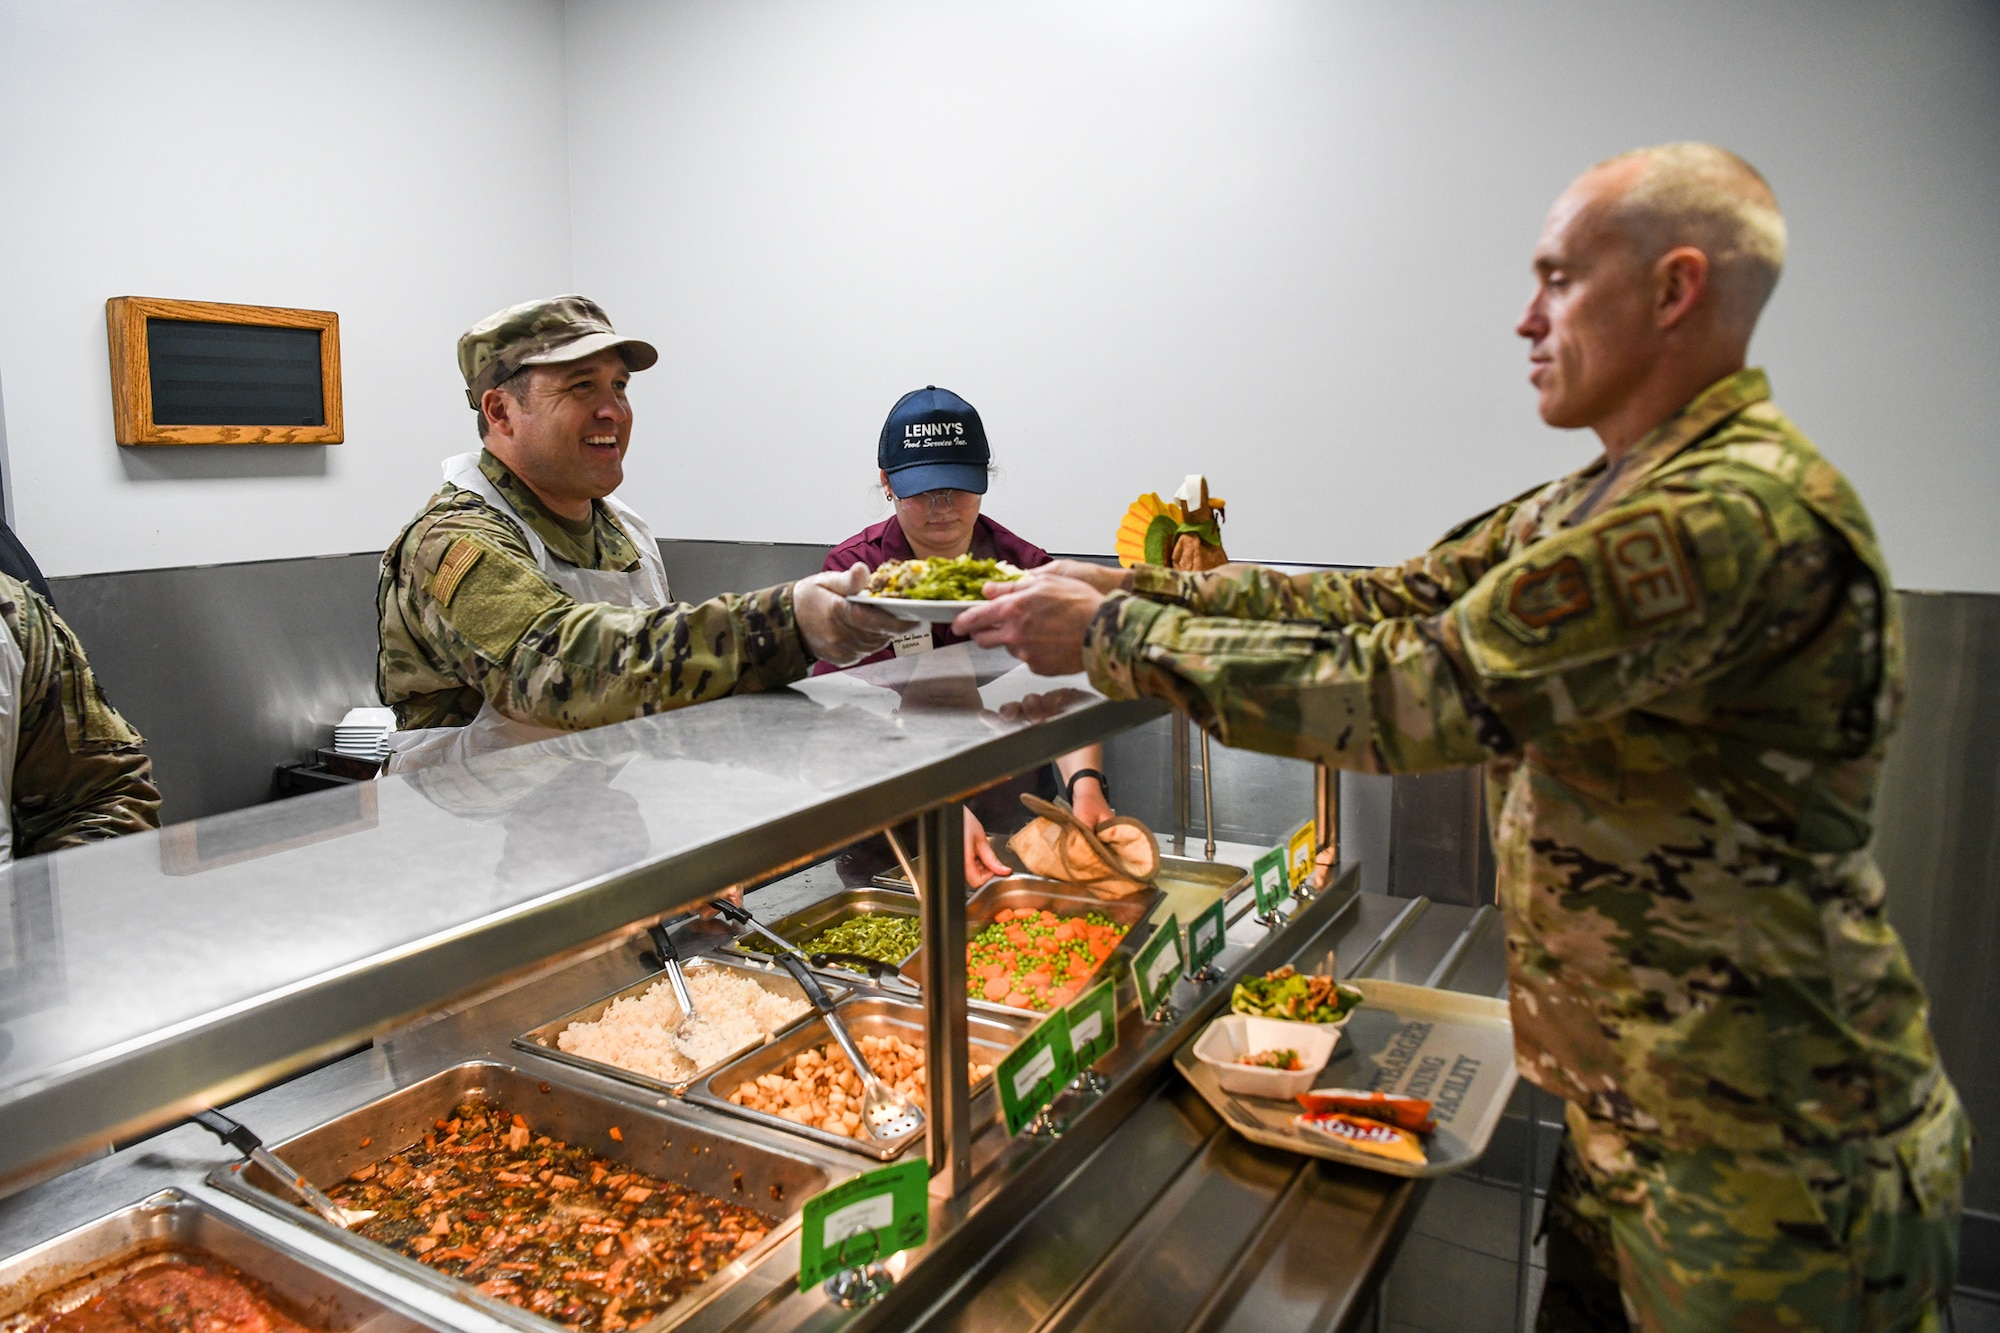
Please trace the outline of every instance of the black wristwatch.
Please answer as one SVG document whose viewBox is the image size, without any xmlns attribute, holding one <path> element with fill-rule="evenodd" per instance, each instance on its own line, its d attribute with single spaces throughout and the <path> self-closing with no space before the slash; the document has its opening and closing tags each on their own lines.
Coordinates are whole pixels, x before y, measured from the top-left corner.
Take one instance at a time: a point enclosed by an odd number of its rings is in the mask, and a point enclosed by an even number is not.
<svg viewBox="0 0 2000 1333">
<path fill-rule="evenodd" d="M 1065 798 L 1073 807 L 1075 802 L 1074 789 L 1077 782 L 1084 778 L 1096 778 L 1106 801 L 1109 805 L 1109 784 L 1104 772 L 1094 768 L 1083 768 L 1078 770 L 1068 778 L 1065 789 Z"/>
</svg>

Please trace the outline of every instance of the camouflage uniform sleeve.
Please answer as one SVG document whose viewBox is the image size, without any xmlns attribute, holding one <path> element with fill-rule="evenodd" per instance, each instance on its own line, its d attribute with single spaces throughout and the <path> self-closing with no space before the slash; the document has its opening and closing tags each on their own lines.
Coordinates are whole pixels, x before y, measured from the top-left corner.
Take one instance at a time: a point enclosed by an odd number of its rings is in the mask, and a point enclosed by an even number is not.
<svg viewBox="0 0 2000 1333">
<path fill-rule="evenodd" d="M 395 598 L 401 618 L 439 667 L 469 684 L 510 718 L 556 728 L 581 729 L 678 708 L 734 693 L 773 689 L 803 676 L 811 662 L 795 623 L 790 585 L 657 609 L 579 602 L 544 577 L 511 524 L 474 509 L 460 509 L 413 534 L 416 548 L 401 561 Z"/>
<path fill-rule="evenodd" d="M 1505 557 L 1507 523 L 1518 503 L 1513 501 L 1457 527 L 1423 555 L 1402 565 L 1355 571 L 1317 571 L 1292 575 L 1256 565 L 1232 565 L 1202 574 L 1144 565 L 1135 570 L 1134 593 L 1141 597 L 1178 606 L 1200 615 L 1262 621 L 1303 621 L 1332 626 L 1374 624 L 1391 619 L 1440 613 Z"/>
<path fill-rule="evenodd" d="M 11 620 L 24 656 L 21 708 L 12 787 L 15 856 L 27 856 L 158 827 L 160 799 L 141 737 L 108 703 L 72 630 L 39 595 L 24 589 Z"/>
<path fill-rule="evenodd" d="M 1719 491 L 1655 493 L 1535 545 L 1489 570 L 1466 594 L 1438 613 L 1343 626 L 1202 617 L 1182 608 L 1122 595 L 1109 598 L 1087 633 L 1084 658 L 1093 683 L 1112 697 L 1154 696 L 1185 706 L 1226 743 L 1365 771 L 1416 772 L 1473 764 L 1579 722 L 1608 717 L 1762 655 L 1780 654 L 1815 622 L 1798 612 L 1799 592 L 1775 588 L 1772 572 L 1802 565 L 1779 558 L 1786 539 L 1823 551 L 1830 539 L 1809 520 L 1787 535 L 1749 494 Z"/>
</svg>

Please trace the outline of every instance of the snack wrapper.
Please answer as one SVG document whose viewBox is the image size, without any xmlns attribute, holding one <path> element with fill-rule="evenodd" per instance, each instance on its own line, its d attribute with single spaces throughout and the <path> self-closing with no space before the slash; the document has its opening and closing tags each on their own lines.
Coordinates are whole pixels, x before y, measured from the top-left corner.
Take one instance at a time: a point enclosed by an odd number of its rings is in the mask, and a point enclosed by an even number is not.
<svg viewBox="0 0 2000 1333">
<path fill-rule="evenodd" d="M 1406 1095 L 1348 1089 L 1327 1089 L 1302 1094 L 1296 1099 L 1308 1114 L 1338 1113 L 1375 1119 L 1417 1134 L 1426 1134 L 1435 1129 L 1431 1101 Z"/>
<path fill-rule="evenodd" d="M 1303 1129 L 1322 1134 L 1364 1152 L 1391 1160 L 1421 1165 L 1427 1161 L 1422 1144 L 1412 1132 L 1373 1118 L 1330 1111 L 1304 1113 L 1294 1118 L 1294 1124 Z"/>
</svg>

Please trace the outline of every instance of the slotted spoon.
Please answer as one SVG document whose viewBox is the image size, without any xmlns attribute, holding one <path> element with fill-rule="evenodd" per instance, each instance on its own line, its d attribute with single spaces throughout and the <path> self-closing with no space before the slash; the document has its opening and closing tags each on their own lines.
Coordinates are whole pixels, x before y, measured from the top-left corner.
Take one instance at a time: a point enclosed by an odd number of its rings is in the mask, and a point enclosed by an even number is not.
<svg viewBox="0 0 2000 1333">
<path fill-rule="evenodd" d="M 811 999 L 854 1068 L 863 1086 L 861 1121 L 873 1138 L 884 1142 L 903 1139 L 923 1129 L 925 1122 L 924 1113 L 913 1101 L 881 1080 L 865 1060 L 844 1024 L 835 1013 L 834 1005 L 796 953 L 788 951 L 779 955 L 777 961 L 789 971 Z"/>
</svg>

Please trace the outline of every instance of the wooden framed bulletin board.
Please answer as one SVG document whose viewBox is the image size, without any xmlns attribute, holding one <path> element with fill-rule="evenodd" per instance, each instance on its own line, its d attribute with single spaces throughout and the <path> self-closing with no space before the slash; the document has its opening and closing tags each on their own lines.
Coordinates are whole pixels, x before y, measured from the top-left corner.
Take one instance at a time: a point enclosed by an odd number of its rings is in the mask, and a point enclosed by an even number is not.
<svg viewBox="0 0 2000 1333">
<path fill-rule="evenodd" d="M 123 445 L 334 444 L 343 441 L 338 316 L 333 312 L 126 296 L 108 299 L 106 306 L 117 444 Z"/>
</svg>

